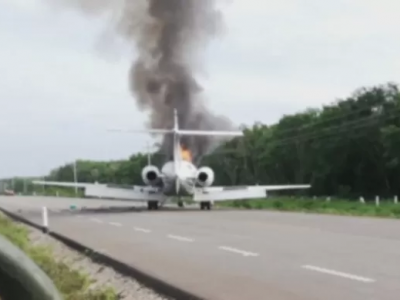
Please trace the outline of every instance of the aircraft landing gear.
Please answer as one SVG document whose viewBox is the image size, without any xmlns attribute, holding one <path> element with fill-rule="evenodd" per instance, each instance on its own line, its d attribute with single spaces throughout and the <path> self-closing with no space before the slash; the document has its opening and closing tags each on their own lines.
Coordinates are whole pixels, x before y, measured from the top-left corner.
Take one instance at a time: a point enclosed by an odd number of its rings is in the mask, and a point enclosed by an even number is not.
<svg viewBox="0 0 400 300">
<path fill-rule="evenodd" d="M 157 201 L 149 201 L 147 202 L 148 210 L 158 210 L 159 206 L 159 202 Z"/>
<path fill-rule="evenodd" d="M 200 202 L 200 206 L 201 210 L 210 210 L 211 208 L 211 202 Z"/>
</svg>

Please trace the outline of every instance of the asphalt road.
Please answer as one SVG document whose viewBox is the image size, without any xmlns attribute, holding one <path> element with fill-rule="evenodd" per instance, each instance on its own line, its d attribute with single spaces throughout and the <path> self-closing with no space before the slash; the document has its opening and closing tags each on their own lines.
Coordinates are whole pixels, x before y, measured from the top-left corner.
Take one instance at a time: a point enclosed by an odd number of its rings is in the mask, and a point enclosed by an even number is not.
<svg viewBox="0 0 400 300">
<path fill-rule="evenodd" d="M 208 211 L 171 209 L 152 212 L 130 207 L 131 203 L 101 200 L 46 198 L 1 197 L 0 206 L 20 213 L 33 220 L 40 221 L 41 206 L 49 207 L 49 224 L 52 230 L 66 235 L 88 246 L 107 253 L 121 260 L 182 288 L 186 289 L 207 299 L 218 300 L 256 300 L 267 299 L 278 300 L 311 299 L 335 300 L 339 299 L 364 300 L 373 299 L 385 300 L 400 299 L 400 221 L 395 220 L 257 211 L 238 211 L 232 210 Z M 65 212 L 71 204 L 93 208 L 85 211 Z M 120 208 L 108 208 L 109 204 Z"/>
</svg>

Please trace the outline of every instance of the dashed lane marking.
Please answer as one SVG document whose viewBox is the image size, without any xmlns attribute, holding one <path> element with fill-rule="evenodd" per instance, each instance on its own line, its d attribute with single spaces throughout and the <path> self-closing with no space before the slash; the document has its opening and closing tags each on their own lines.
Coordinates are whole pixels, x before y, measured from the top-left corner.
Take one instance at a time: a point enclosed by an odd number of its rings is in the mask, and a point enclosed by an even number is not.
<svg viewBox="0 0 400 300">
<path fill-rule="evenodd" d="M 194 239 L 189 238 L 175 235 L 167 235 L 168 238 L 177 240 L 185 242 L 194 242 Z"/>
<path fill-rule="evenodd" d="M 323 273 L 341 277 L 349 279 L 363 282 L 368 283 L 375 282 L 375 280 L 373 279 L 360 276 L 342 272 L 324 268 L 319 267 L 310 265 L 305 265 L 301 267 L 308 270 L 310 270 Z"/>
<path fill-rule="evenodd" d="M 238 254 L 240 254 L 246 257 L 254 257 L 259 256 L 259 254 L 239 249 L 233 248 L 234 247 L 224 246 L 220 246 L 219 249 L 222 250 Z"/>
<path fill-rule="evenodd" d="M 134 230 L 140 232 L 146 233 L 150 233 L 151 231 L 151 230 L 143 228 L 138 227 L 134 227 Z"/>
</svg>

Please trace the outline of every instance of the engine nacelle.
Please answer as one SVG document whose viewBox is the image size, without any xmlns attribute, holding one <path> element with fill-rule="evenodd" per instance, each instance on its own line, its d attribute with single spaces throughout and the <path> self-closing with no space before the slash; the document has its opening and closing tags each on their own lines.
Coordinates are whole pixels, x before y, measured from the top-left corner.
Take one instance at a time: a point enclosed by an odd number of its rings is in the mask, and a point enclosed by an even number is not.
<svg viewBox="0 0 400 300">
<path fill-rule="evenodd" d="M 142 175 L 142 179 L 146 185 L 150 185 L 153 186 L 157 184 L 159 182 L 160 178 L 160 173 L 159 169 L 155 166 L 145 166 L 147 167 L 143 168 L 141 175 Z"/>
<path fill-rule="evenodd" d="M 202 168 L 198 169 L 196 176 L 196 180 L 197 184 L 203 187 L 210 186 L 214 181 L 214 173 L 212 169 L 208 167 L 200 167 Z"/>
</svg>

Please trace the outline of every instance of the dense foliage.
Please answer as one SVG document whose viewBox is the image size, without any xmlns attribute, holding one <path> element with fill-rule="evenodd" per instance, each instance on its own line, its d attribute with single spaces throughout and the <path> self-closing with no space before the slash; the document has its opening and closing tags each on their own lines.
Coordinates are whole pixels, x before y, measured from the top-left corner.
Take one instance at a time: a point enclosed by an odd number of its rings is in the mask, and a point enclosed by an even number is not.
<svg viewBox="0 0 400 300">
<path fill-rule="evenodd" d="M 342 99 L 318 109 L 310 109 L 293 115 L 283 116 L 278 123 L 271 126 L 260 123 L 244 128 L 245 136 L 228 142 L 203 159 L 202 164 L 212 167 L 216 173 L 216 184 L 232 185 L 237 184 L 269 184 L 312 183 L 312 189 L 307 192 L 313 195 L 334 195 L 348 198 L 360 196 L 371 197 L 375 195 L 392 196 L 400 193 L 400 93 L 397 85 L 392 84 L 359 89 L 346 99 Z M 94 182 L 92 181 L 131 184 L 141 184 L 140 170 L 148 162 L 145 154 L 137 154 L 124 161 L 100 162 L 78 161 L 79 181 Z M 73 181 L 72 165 L 65 165 L 51 172 L 47 179 L 54 180 Z M 160 154 L 153 157 L 159 163 L 163 160 Z"/>
</svg>

